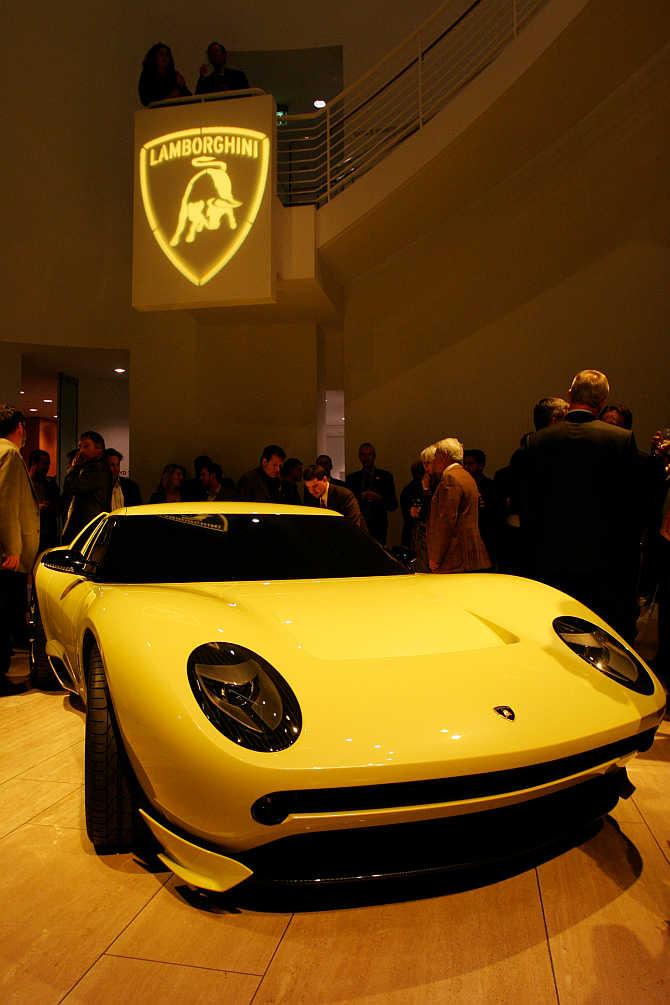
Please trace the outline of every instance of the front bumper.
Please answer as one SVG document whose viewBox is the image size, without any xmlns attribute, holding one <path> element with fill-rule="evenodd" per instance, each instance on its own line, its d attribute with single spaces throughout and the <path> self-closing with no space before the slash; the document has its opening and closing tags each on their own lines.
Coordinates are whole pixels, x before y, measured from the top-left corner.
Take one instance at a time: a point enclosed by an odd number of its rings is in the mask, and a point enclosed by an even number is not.
<svg viewBox="0 0 670 1005">
<path fill-rule="evenodd" d="M 141 813 L 163 850 L 159 855 L 162 862 L 189 885 L 221 893 L 253 878 L 253 884 L 290 887 L 350 883 L 354 881 L 425 877 L 514 860 L 539 848 L 557 844 L 569 834 L 610 812 L 621 796 L 628 797 L 633 790 L 624 768 L 618 768 L 559 791 L 519 804 L 452 817 L 401 824 L 303 834 L 283 838 L 231 857 L 221 850 L 200 845 L 165 826 L 145 811 Z"/>
</svg>

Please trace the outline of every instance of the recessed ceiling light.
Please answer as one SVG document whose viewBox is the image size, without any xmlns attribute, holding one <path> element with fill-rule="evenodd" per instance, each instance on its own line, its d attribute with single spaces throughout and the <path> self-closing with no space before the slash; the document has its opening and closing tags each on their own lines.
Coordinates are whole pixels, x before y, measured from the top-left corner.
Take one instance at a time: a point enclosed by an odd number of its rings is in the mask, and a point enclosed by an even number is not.
<svg viewBox="0 0 670 1005">
<path fill-rule="evenodd" d="M 25 392 L 24 390 L 20 390 L 19 393 L 20 394 L 22 395 L 26 393 Z"/>
<path fill-rule="evenodd" d="M 53 399 L 43 399 L 43 403 L 53 403 Z"/>
<path fill-rule="evenodd" d="M 36 408 L 30 408 L 29 411 L 32 412 L 36 412 L 39 410 Z"/>
<path fill-rule="evenodd" d="M 326 101 L 323 99 L 315 99 L 313 102 L 313 106 L 317 109 L 322 109 L 326 107 Z"/>
<path fill-rule="evenodd" d="M 52 418 L 57 419 L 58 417 L 58 415 L 56 414 L 52 416 L 54 417 Z"/>
<path fill-rule="evenodd" d="M 125 368 L 116 368 L 115 367 L 114 372 L 118 374 L 122 374 L 127 372 Z"/>
</svg>

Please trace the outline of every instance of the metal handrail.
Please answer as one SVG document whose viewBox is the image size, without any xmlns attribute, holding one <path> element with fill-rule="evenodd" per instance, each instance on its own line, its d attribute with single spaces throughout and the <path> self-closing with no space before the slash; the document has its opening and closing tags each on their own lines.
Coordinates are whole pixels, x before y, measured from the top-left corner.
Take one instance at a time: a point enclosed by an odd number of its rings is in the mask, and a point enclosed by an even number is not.
<svg viewBox="0 0 670 1005">
<path fill-rule="evenodd" d="M 241 97 L 245 97 L 265 95 L 266 93 L 263 89 L 254 87 L 244 89 L 209 92 L 198 94 L 182 95 L 157 101 L 151 102 L 147 107 L 152 109 L 157 108 L 169 107 L 179 105 L 200 103 L 212 101 L 229 100 Z"/>
<path fill-rule="evenodd" d="M 403 140 L 422 128 L 457 93 L 499 56 L 546 0 L 446 0 L 427 20 L 369 70 L 317 112 L 284 116 L 278 124 L 277 155 L 277 192 L 284 205 L 312 204 L 322 206 L 380 161 Z"/>
</svg>

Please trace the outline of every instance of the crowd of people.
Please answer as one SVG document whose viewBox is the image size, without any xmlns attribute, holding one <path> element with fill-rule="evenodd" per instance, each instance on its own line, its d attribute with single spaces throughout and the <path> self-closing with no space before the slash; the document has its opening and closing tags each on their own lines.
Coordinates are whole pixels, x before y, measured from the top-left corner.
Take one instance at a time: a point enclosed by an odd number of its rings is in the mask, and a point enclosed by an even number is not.
<svg viewBox="0 0 670 1005">
<path fill-rule="evenodd" d="M 479 448 L 465 449 L 456 437 L 443 438 L 425 447 L 411 467 L 411 479 L 397 498 L 393 473 L 377 466 L 375 445 L 364 441 L 358 451 L 360 466 L 342 481 L 332 476 L 333 460 L 323 453 L 307 466 L 274 443 L 263 448 L 258 464 L 235 483 L 208 454 L 195 457 L 193 478 L 179 463 L 167 463 L 149 503 L 245 501 L 327 507 L 387 547 L 388 515 L 400 506 L 403 520 L 400 546 L 392 550 L 419 571 L 435 574 L 495 572 L 529 576 L 570 594 L 600 615 L 633 645 L 641 598 L 658 602 L 659 645 L 654 667 L 666 684 L 670 679 L 669 599 L 670 581 L 670 430 L 657 432 L 647 455 L 636 448 L 631 411 L 625 405 L 609 403 L 609 383 L 600 371 L 583 370 L 574 377 L 567 400 L 555 397 L 540 398 L 533 411 L 535 431 L 524 434 L 509 463 L 490 478 L 485 474 L 486 454 Z M 138 483 L 120 475 L 122 455 L 92 429 L 81 433 L 77 448 L 68 455 L 69 466 L 61 492 L 55 479 L 49 478 L 50 456 L 43 450 L 32 451 L 25 465 L 20 451 L 25 444 L 25 417 L 12 405 L 0 405 L 0 673 L 5 685 L 13 642 L 20 645 L 27 581 L 36 553 L 59 542 L 69 544 L 97 513 L 142 503 Z"/>
<path fill-rule="evenodd" d="M 184 77 L 176 68 L 171 48 L 163 42 L 156 43 L 150 47 L 143 60 L 138 86 L 140 100 L 144 107 L 154 102 L 177 97 L 226 91 L 247 89 L 249 84 L 244 71 L 227 66 L 227 52 L 222 43 L 213 40 L 206 49 L 207 63 L 200 65 L 199 74 L 192 92 L 187 85 Z"/>
</svg>

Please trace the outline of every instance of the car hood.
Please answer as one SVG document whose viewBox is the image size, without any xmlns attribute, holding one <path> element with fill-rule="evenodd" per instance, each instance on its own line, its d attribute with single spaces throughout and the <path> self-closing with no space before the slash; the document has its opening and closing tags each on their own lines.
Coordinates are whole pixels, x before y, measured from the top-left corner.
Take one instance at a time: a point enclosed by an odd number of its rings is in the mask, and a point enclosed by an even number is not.
<svg viewBox="0 0 670 1005">
<path fill-rule="evenodd" d="M 518 637 L 459 603 L 445 603 L 444 591 L 438 588 L 433 576 L 403 576 L 398 577 L 296 581 L 195 586 L 189 590 L 223 602 L 230 609 L 235 609 L 245 621 L 249 618 L 302 649 L 306 655 L 324 662 L 430 655 L 443 652 L 460 652 L 496 647 L 519 641 Z"/>
<path fill-rule="evenodd" d="M 587 666 L 558 639 L 551 625 L 556 616 L 568 614 L 599 620 L 579 603 L 552 589 L 526 580 L 490 575 L 448 576 L 417 575 L 368 579 L 207 584 L 103 588 L 96 624 L 102 636 L 106 621 L 114 633 L 116 659 L 109 668 L 113 696 L 118 674 L 128 674 L 129 688 L 137 698 L 139 679 L 129 668 L 137 664 L 138 644 L 145 654 L 141 689 L 154 698 L 157 684 L 165 690 L 166 709 L 174 698 L 175 723 L 188 708 L 198 731 L 209 727 L 192 697 L 185 670 L 188 656 L 196 646 L 209 641 L 227 641 L 248 647 L 268 660 L 292 686 L 302 709 L 303 730 L 296 744 L 281 753 L 281 764 L 317 770 L 329 767 L 345 770 L 350 784 L 365 780 L 372 765 L 382 779 L 388 766 L 412 776 L 412 766 L 422 762 L 425 778 L 443 774 L 445 759 L 454 773 L 512 767 L 537 757 L 547 760 L 608 743 L 653 724 L 663 697 L 637 695 Z M 119 618 L 132 602 L 134 632 L 119 633 Z M 266 755 L 235 748 L 240 760 L 267 763 Z M 500 705 L 514 709 L 513 722 L 495 711 Z"/>
</svg>

